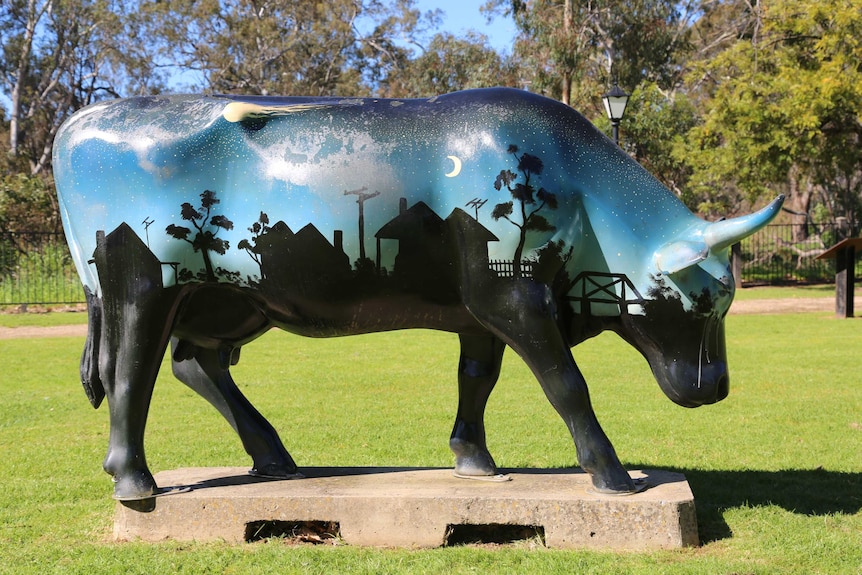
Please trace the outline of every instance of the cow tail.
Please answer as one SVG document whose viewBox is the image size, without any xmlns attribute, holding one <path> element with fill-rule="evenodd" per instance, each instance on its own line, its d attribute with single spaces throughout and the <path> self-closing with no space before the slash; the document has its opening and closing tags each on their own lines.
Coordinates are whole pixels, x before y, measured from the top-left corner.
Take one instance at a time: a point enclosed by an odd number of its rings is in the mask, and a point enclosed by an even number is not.
<svg viewBox="0 0 862 575">
<path fill-rule="evenodd" d="M 99 372 L 99 349 L 102 326 L 102 300 L 92 292 L 86 285 L 84 289 L 87 303 L 88 315 L 88 327 L 87 336 L 81 359 L 80 369 L 81 381 L 90 403 L 94 408 L 98 408 L 105 396 L 104 387 Z"/>
</svg>

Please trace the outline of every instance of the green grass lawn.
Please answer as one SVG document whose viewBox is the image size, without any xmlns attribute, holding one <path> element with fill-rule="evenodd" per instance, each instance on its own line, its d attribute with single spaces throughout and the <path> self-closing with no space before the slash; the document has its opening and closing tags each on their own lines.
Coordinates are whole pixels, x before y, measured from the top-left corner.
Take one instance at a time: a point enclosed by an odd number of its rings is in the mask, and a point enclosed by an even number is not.
<svg viewBox="0 0 862 575">
<path fill-rule="evenodd" d="M 686 411 L 663 397 L 642 358 L 613 335 L 604 335 L 575 348 L 575 355 L 589 383 L 595 410 L 627 468 L 663 468 L 684 472 L 695 496 L 702 547 L 679 550 L 637 553 L 554 550 L 517 545 L 494 548 L 470 546 L 417 551 L 365 549 L 346 546 L 292 546 L 278 539 L 246 544 L 114 543 L 111 539 L 113 508 L 111 479 L 100 470 L 108 433 L 107 409 L 92 410 L 78 382 L 78 360 L 84 338 L 0 340 L 0 356 L 5 361 L 0 408 L 0 474 L 4 485 L 0 497 L 0 573 L 150 574 L 155 573 L 539 573 L 862 574 L 862 358 L 862 323 L 835 319 L 829 314 L 731 316 L 727 319 L 731 396 L 717 405 Z M 314 341 L 275 331 L 246 347 L 234 373 L 243 390 L 275 426 L 299 465 L 451 466 L 452 460 L 447 444 L 456 405 L 457 338 L 449 334 L 417 331 Z M 574 450 L 564 426 L 521 361 L 507 351 L 503 374 L 488 407 L 488 442 L 498 464 L 504 467 L 560 467 L 574 464 Z M 153 471 L 189 466 L 249 465 L 238 439 L 216 412 L 163 369 L 155 391 L 147 433 L 148 462 Z"/>
</svg>

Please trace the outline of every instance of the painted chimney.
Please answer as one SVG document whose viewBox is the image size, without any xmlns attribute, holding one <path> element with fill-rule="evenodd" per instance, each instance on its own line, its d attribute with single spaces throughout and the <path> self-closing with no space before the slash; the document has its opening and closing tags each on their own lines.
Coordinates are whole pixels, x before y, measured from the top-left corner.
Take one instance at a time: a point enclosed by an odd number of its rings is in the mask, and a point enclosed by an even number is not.
<svg viewBox="0 0 862 575">
<path fill-rule="evenodd" d="M 343 252 L 343 230 L 334 230 L 334 248 L 338 251 Z"/>
<path fill-rule="evenodd" d="M 407 198 L 402 197 L 399 201 L 399 215 L 400 215 L 404 214 L 407 210 Z"/>
</svg>

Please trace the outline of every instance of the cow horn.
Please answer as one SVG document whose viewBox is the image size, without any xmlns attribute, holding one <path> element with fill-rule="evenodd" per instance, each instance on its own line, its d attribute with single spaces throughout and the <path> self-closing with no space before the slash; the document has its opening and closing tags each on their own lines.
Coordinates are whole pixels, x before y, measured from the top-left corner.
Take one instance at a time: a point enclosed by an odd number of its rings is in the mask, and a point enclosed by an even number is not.
<svg viewBox="0 0 862 575">
<path fill-rule="evenodd" d="M 711 250 L 720 250 L 728 247 L 751 235 L 769 223 L 778 213 L 784 201 L 784 195 L 780 195 L 767 206 L 755 213 L 728 220 L 716 222 L 709 225 L 704 232 L 704 239 Z"/>
</svg>

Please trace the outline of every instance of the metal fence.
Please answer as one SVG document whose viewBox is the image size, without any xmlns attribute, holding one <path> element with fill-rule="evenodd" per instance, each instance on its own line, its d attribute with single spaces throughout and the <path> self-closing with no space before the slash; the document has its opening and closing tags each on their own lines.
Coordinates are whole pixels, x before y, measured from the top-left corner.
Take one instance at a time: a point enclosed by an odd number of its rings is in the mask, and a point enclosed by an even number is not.
<svg viewBox="0 0 862 575">
<path fill-rule="evenodd" d="M 833 283 L 835 278 L 835 260 L 818 260 L 818 256 L 840 241 L 858 235 L 858 227 L 844 222 L 832 222 L 821 224 L 778 224 L 766 226 L 763 230 L 743 240 L 740 247 L 741 265 L 740 277 L 743 285 L 772 285 L 806 283 Z M 860 277 L 862 267 L 857 259 L 856 268 L 856 277 Z"/>
<path fill-rule="evenodd" d="M 68 304 L 85 302 L 84 294 L 76 272 L 63 233 L 3 232 L 0 236 L 0 305 L 45 304 Z"/>
<path fill-rule="evenodd" d="M 858 231 L 856 227 L 840 223 L 798 225 L 794 224 L 770 225 L 754 235 L 742 241 L 739 250 L 741 261 L 740 276 L 743 286 L 805 283 L 830 283 L 834 281 L 835 260 L 817 260 L 817 256 L 842 239 L 855 236 Z M 0 232 L 0 305 L 47 304 L 71 304 L 84 302 L 85 300 L 63 233 Z M 862 264 L 857 260 L 856 277 L 862 277 Z"/>
</svg>

